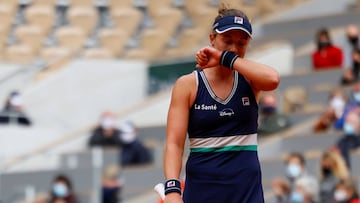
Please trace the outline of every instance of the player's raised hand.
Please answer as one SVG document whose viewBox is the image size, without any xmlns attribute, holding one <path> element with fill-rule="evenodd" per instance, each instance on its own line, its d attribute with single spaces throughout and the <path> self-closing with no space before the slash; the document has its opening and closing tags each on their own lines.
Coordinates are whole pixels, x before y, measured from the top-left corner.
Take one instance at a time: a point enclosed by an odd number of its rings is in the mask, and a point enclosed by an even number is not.
<svg viewBox="0 0 360 203">
<path fill-rule="evenodd" d="M 196 56 L 196 60 L 197 64 L 196 67 L 199 68 L 204 68 L 202 69 L 214 67 L 219 65 L 219 62 L 221 55 L 222 52 L 212 47 L 204 47 L 197 52 Z"/>
</svg>

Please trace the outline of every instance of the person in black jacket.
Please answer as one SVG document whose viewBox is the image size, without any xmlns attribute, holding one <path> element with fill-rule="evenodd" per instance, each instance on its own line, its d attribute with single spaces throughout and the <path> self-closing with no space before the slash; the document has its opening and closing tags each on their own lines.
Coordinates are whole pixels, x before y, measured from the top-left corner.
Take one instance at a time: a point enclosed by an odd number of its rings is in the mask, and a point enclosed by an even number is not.
<svg viewBox="0 0 360 203">
<path fill-rule="evenodd" d="M 121 147 L 122 143 L 120 139 L 120 130 L 116 128 L 115 123 L 115 116 L 110 112 L 104 112 L 101 117 L 100 121 L 98 125 L 92 132 L 92 134 L 89 140 L 88 145 L 91 147 L 108 147 L 115 148 L 117 149 Z"/>
<path fill-rule="evenodd" d="M 32 123 L 30 118 L 25 114 L 23 106 L 23 100 L 21 95 L 18 91 L 14 91 L 9 94 L 9 95 L 1 112 L 0 113 L 0 124 L 16 124 L 24 126 L 30 126 Z"/>
<path fill-rule="evenodd" d="M 138 137 L 138 131 L 133 122 L 127 121 L 122 124 L 120 128 L 121 134 L 122 150 L 121 157 L 121 161 L 122 165 L 126 166 L 127 165 L 131 165 L 146 164 L 151 162 L 151 155 L 149 150 L 142 142 Z"/>
</svg>

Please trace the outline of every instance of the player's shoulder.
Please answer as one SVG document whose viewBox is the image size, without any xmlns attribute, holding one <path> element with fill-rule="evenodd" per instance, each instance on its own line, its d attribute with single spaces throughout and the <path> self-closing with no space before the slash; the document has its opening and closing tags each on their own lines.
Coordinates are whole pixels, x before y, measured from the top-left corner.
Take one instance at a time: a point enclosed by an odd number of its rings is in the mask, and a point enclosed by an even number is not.
<svg viewBox="0 0 360 203">
<path fill-rule="evenodd" d="M 176 86 L 189 87 L 193 87 L 193 85 L 196 85 L 196 79 L 195 72 L 192 72 L 181 76 L 176 80 L 175 84 Z"/>
</svg>

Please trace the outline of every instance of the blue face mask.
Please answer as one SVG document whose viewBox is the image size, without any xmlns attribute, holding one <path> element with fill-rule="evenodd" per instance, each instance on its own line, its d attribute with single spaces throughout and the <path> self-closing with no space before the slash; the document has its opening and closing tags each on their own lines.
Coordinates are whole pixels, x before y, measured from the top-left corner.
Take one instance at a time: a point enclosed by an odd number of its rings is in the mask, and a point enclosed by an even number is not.
<svg viewBox="0 0 360 203">
<path fill-rule="evenodd" d="M 343 132 L 344 130 L 345 135 L 354 135 L 355 133 L 355 129 L 352 124 L 349 123 L 345 123 L 343 127 Z"/>
<path fill-rule="evenodd" d="M 296 191 L 295 191 L 291 194 L 290 198 L 290 202 L 293 203 L 302 203 L 304 199 L 303 195 L 300 193 Z"/>
<path fill-rule="evenodd" d="M 292 178 L 296 178 L 300 176 L 301 174 L 301 169 L 299 165 L 295 164 L 289 164 L 287 167 L 287 173 L 288 177 Z"/>
<path fill-rule="evenodd" d="M 355 103 L 360 103 L 360 92 L 353 92 L 353 95 L 352 93 L 354 100 L 357 102 Z"/>
<path fill-rule="evenodd" d="M 54 194 L 55 194 L 56 197 L 64 198 L 65 197 L 68 195 L 68 190 L 67 186 L 63 183 L 59 183 L 61 182 L 57 183 L 54 184 L 52 189 Z"/>
</svg>

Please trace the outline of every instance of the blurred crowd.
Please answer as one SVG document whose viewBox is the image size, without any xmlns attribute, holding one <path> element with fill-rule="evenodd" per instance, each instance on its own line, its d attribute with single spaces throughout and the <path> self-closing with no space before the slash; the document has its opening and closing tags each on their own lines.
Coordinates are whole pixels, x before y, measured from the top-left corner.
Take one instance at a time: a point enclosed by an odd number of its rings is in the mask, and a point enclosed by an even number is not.
<svg viewBox="0 0 360 203">
<path fill-rule="evenodd" d="M 318 177 L 308 172 L 306 164 L 306 160 L 303 152 L 294 152 L 289 154 L 286 158 L 284 164 L 284 176 L 272 179 L 272 190 L 275 197 L 275 203 L 360 203 L 359 190 L 357 187 L 359 171 L 352 171 L 351 153 L 360 147 L 360 83 L 359 78 L 360 52 L 359 31 L 357 26 L 353 25 L 348 25 L 345 30 L 347 42 L 343 47 L 334 44 L 331 38 L 329 30 L 325 28 L 321 28 L 316 34 L 315 40 L 317 47 L 312 54 L 311 58 L 314 71 L 320 71 L 332 69 L 342 69 L 342 74 L 339 78 L 339 82 L 329 93 L 326 110 L 320 115 L 314 124 L 312 129 L 314 134 L 334 131 L 339 134 L 342 134 L 336 142 L 323 152 L 318 167 L 319 173 Z M 289 120 L 287 115 L 279 112 L 276 100 L 278 96 L 274 93 L 267 93 L 262 95 L 260 102 L 259 135 L 275 134 L 282 131 L 293 125 Z"/>
</svg>

